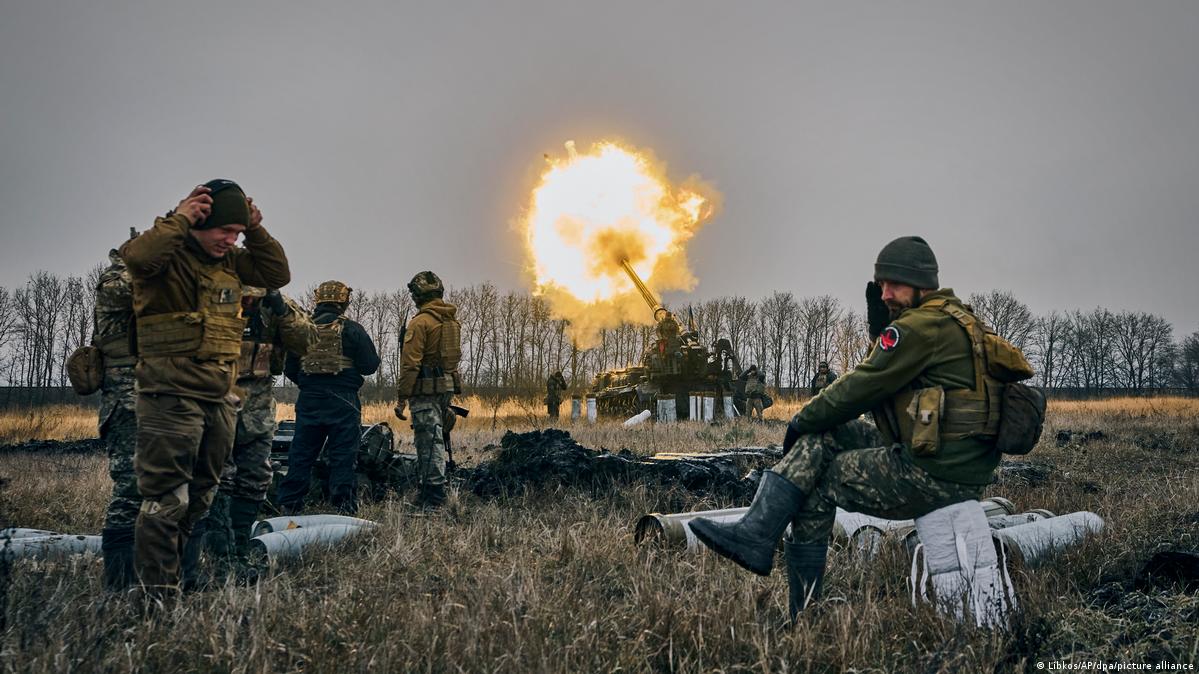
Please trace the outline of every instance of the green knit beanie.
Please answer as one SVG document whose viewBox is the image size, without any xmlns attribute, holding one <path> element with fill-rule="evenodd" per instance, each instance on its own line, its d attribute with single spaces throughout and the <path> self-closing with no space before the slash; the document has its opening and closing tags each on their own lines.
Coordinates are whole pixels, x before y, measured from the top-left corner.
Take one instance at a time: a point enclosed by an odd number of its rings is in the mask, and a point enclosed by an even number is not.
<svg viewBox="0 0 1199 674">
<path fill-rule="evenodd" d="M 211 214 L 202 222 L 192 228 L 200 230 L 217 228 L 232 224 L 248 226 L 250 214 L 249 207 L 245 194 L 241 187 L 233 181 L 224 179 L 214 179 L 204 185 L 210 189 L 209 194 L 213 200 Z"/>
<path fill-rule="evenodd" d="M 917 235 L 898 238 L 887 244 L 880 252 L 876 260 L 874 276 L 876 283 L 885 280 L 904 283 L 920 289 L 936 289 L 940 287 L 938 277 L 939 269 L 935 255 L 925 240 Z"/>
</svg>

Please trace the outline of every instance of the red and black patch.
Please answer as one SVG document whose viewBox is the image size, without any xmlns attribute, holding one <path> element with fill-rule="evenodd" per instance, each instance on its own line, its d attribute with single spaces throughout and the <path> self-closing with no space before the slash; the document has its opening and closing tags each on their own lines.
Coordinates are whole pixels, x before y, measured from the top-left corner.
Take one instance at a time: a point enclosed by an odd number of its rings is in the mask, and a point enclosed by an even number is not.
<svg viewBox="0 0 1199 674">
<path fill-rule="evenodd" d="M 899 344 L 901 340 L 901 334 L 898 328 L 893 325 L 888 325 L 882 332 L 879 337 L 879 347 L 884 351 L 888 352 L 894 350 Z"/>
</svg>

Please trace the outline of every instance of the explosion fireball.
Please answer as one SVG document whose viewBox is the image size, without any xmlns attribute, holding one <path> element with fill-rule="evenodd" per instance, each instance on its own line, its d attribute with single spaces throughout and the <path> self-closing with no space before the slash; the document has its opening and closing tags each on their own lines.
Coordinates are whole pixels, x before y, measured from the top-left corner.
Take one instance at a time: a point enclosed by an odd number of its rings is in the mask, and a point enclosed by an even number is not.
<svg viewBox="0 0 1199 674">
<path fill-rule="evenodd" d="M 685 246 L 700 226 L 713 216 L 718 198 L 714 190 L 693 177 L 674 187 L 667 178 L 663 167 L 647 152 L 608 141 L 595 144 L 588 153 L 576 152 L 573 142 L 566 142 L 567 158 L 548 159 L 549 165 L 532 194 L 524 226 L 535 291 L 547 298 L 556 317 L 571 321 L 571 336 L 581 348 L 593 344 L 600 329 L 617 326 L 621 321 L 649 322 L 652 318 L 621 265 L 625 260 L 654 292 L 691 289 L 696 281 L 687 264 Z"/>
</svg>

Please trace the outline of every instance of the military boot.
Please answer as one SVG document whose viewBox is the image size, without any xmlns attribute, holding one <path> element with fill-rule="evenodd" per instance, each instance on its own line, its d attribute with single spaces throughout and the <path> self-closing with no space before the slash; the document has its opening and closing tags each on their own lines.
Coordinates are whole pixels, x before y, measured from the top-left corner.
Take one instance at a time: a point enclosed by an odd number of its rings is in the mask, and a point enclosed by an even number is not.
<svg viewBox="0 0 1199 674">
<path fill-rule="evenodd" d="M 115 592 L 120 592 L 135 584 L 136 580 L 134 561 L 134 531 L 132 527 L 115 527 L 103 529 L 101 547 L 104 568 L 103 575 L 105 589 Z"/>
<path fill-rule="evenodd" d="M 809 604 L 819 598 L 822 587 L 822 583 L 827 557 L 828 546 L 824 544 L 801 543 L 785 540 L 784 547 L 789 586 L 789 615 L 793 624 L 798 614 Z"/>
<path fill-rule="evenodd" d="M 738 522 L 720 523 L 703 518 L 691 520 L 690 529 L 706 546 L 754 573 L 765 576 L 771 571 L 778 542 L 794 513 L 800 509 L 804 499 L 802 492 L 788 480 L 775 471 L 763 471 L 758 490 L 748 512 Z"/>
<path fill-rule="evenodd" d="M 231 570 L 234 558 L 234 539 L 231 522 L 231 497 L 226 494 L 218 492 L 203 519 L 203 548 L 212 560 L 214 577 L 221 578 Z"/>
<path fill-rule="evenodd" d="M 417 505 L 421 507 L 430 509 L 443 507 L 446 502 L 447 497 L 444 485 L 433 485 L 421 484 L 417 501 Z"/>
<path fill-rule="evenodd" d="M 186 592 L 202 590 L 206 588 L 209 580 L 201 572 L 199 561 L 208 524 L 205 518 L 194 524 L 191 531 L 187 532 L 181 528 L 179 536 L 180 546 L 180 565 L 181 587 Z"/>
<path fill-rule="evenodd" d="M 251 561 L 250 550 L 251 529 L 257 518 L 261 502 L 254 500 L 235 497 L 230 501 L 230 515 L 234 544 L 233 548 L 237 566 L 236 578 L 239 584 L 251 584 L 255 582 L 262 576 L 264 569 L 256 565 Z"/>
</svg>

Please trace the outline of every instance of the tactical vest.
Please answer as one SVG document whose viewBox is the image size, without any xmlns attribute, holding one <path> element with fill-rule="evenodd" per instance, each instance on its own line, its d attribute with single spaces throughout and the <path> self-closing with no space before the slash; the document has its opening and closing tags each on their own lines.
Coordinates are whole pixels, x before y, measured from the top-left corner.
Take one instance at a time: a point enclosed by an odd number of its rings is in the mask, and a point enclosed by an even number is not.
<svg viewBox="0 0 1199 674">
<path fill-rule="evenodd" d="M 305 374 L 314 375 L 335 375 L 353 366 L 353 361 L 343 353 L 342 336 L 345 318 L 340 316 L 329 323 L 316 325 L 317 340 L 309 347 L 308 354 L 301 359 L 301 369 Z"/>
<path fill-rule="evenodd" d="M 415 385 L 417 394 L 457 393 L 462 391 L 458 371 L 461 359 L 460 324 L 457 320 L 450 318 L 444 320 L 433 310 L 423 310 L 419 312 L 429 315 L 439 322 L 440 328 L 439 344 L 436 351 L 427 353 L 422 356 L 421 370 Z"/>
<path fill-rule="evenodd" d="M 96 287 L 92 344 L 100 350 L 105 367 L 132 366 L 136 364 L 136 357 L 131 348 L 130 335 L 134 320 L 132 285 L 127 269 L 122 265 L 114 265 L 102 274 Z"/>
<path fill-rule="evenodd" d="M 136 322 L 138 351 L 141 357 L 190 357 L 200 361 L 233 362 L 240 357 L 242 337 L 246 322 L 241 313 L 242 284 L 236 275 L 223 265 L 206 265 L 190 256 L 185 256 L 197 277 L 198 292 L 195 311 L 165 313 L 139 317 Z"/>
<path fill-rule="evenodd" d="M 241 345 L 241 351 L 238 363 L 238 380 L 266 378 L 277 374 L 275 365 L 275 345 L 271 342 L 262 340 L 262 317 L 254 314 L 248 321 L 243 333 Z"/>
<path fill-rule="evenodd" d="M 975 380 L 975 388 L 945 390 L 939 386 L 906 391 L 894 397 L 889 407 L 899 441 L 909 445 L 916 456 L 931 456 L 936 454 L 942 442 L 974 438 L 993 442 L 999 433 L 1003 395 L 1006 383 L 1018 381 L 1032 376 L 1032 370 L 1022 353 L 958 303 L 939 298 L 922 303 L 921 307 L 938 309 L 955 320 L 967 334 L 970 340 Z"/>
</svg>

